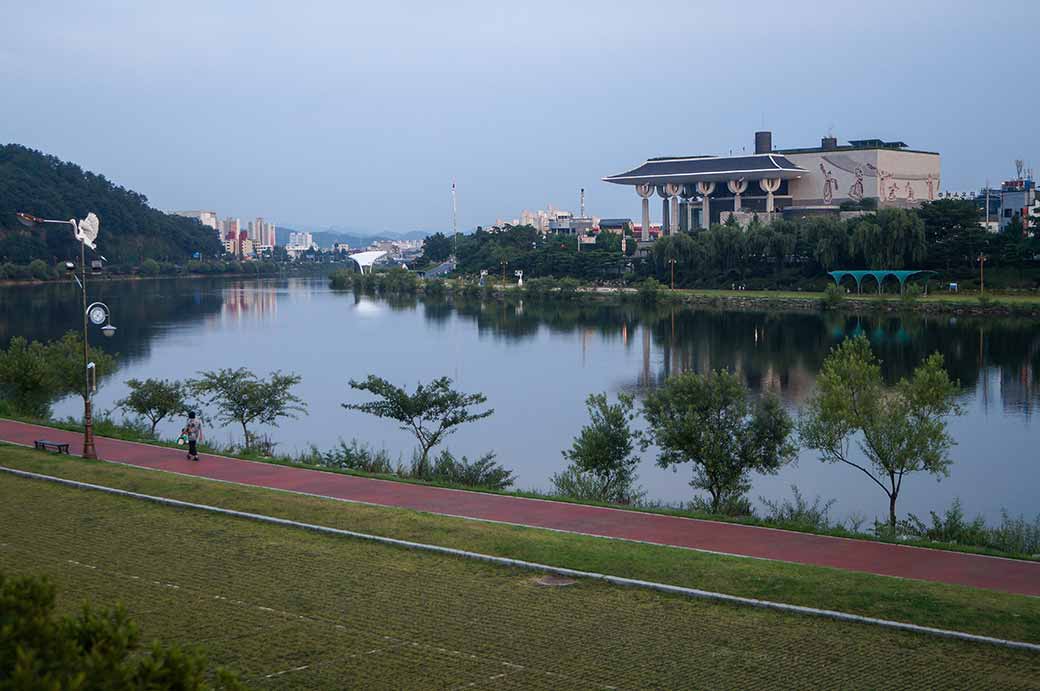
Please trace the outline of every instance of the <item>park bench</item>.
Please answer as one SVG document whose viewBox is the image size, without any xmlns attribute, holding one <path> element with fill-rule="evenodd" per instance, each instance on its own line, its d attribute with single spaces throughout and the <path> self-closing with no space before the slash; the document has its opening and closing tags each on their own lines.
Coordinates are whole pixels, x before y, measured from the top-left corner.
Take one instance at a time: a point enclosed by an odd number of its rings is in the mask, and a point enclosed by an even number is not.
<svg viewBox="0 0 1040 691">
<path fill-rule="evenodd" d="M 36 440 L 34 443 L 35 448 L 41 450 L 51 450 L 51 449 L 60 454 L 69 454 L 69 444 L 59 442 L 44 440 Z"/>
</svg>

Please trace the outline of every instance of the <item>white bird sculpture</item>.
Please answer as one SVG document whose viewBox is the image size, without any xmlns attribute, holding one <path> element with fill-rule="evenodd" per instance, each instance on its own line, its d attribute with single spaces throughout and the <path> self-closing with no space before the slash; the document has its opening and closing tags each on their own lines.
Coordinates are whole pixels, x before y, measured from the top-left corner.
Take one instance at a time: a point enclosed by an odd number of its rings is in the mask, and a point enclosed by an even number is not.
<svg viewBox="0 0 1040 691">
<path fill-rule="evenodd" d="M 95 241 L 99 231 L 99 220 L 95 213 L 91 212 L 85 219 L 79 221 L 75 235 L 76 239 L 92 249 L 96 251 Z"/>
</svg>

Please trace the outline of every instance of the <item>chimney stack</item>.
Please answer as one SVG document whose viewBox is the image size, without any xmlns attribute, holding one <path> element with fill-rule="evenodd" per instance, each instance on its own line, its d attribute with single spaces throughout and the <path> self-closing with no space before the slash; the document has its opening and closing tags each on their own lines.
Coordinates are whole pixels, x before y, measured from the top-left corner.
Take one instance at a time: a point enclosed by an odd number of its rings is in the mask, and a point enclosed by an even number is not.
<svg viewBox="0 0 1040 691">
<path fill-rule="evenodd" d="M 759 131 L 755 133 L 755 154 L 767 154 L 772 152 L 771 131 Z"/>
</svg>

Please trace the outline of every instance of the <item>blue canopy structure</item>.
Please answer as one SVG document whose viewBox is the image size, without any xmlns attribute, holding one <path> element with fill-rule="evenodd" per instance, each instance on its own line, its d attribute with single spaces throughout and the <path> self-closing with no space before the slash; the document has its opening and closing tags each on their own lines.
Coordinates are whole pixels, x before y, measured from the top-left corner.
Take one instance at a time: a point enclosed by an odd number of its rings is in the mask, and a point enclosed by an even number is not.
<svg viewBox="0 0 1040 691">
<path fill-rule="evenodd" d="M 930 270 L 835 270 L 827 273 L 835 280 L 836 285 L 840 285 L 841 280 L 846 276 L 852 276 L 856 282 L 858 292 L 862 292 L 862 280 L 869 276 L 874 278 L 878 285 L 878 290 L 880 294 L 883 281 L 890 276 L 894 276 L 899 282 L 901 294 L 905 289 L 906 281 L 913 276 L 922 274 L 928 277 L 937 275 L 937 272 Z"/>
</svg>

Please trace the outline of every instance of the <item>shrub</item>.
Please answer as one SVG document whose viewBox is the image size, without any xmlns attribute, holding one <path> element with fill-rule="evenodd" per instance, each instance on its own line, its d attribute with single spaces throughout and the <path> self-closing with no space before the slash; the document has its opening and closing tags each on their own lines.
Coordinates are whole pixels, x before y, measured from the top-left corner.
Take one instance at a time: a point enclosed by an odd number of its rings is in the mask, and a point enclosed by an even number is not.
<svg viewBox="0 0 1040 691">
<path fill-rule="evenodd" d="M 657 302 L 660 296 L 661 289 L 661 285 L 655 278 L 648 278 L 639 285 L 638 294 L 640 301 L 646 304 L 653 304 Z"/>
<path fill-rule="evenodd" d="M 363 444 L 356 439 L 352 439 L 349 445 L 341 440 L 337 447 L 320 454 L 314 446 L 312 452 L 311 462 L 328 467 L 354 470 L 379 474 L 393 474 L 393 467 L 388 453 L 384 450 L 373 451 L 367 444 Z"/>
<path fill-rule="evenodd" d="M 731 495 L 724 498 L 717 507 L 713 507 L 712 500 L 696 495 L 683 509 L 695 513 L 733 517 L 753 517 L 755 513 L 752 504 L 746 495 Z"/>
<path fill-rule="evenodd" d="M 822 303 L 823 309 L 836 309 L 842 306 L 846 299 L 845 293 L 843 289 L 836 285 L 831 284 L 825 288 Z"/>
<path fill-rule="evenodd" d="M 356 273 L 345 269 L 339 269 L 332 272 L 329 276 L 329 288 L 342 290 L 353 287 Z"/>
<path fill-rule="evenodd" d="M 471 462 L 464 455 L 459 461 L 446 448 L 435 459 L 429 471 L 423 475 L 421 471 L 422 464 L 418 456 L 413 460 L 411 472 L 412 476 L 421 479 L 433 480 L 453 484 L 502 490 L 507 488 L 514 483 L 513 473 L 496 462 L 494 452 L 489 452 Z"/>
<path fill-rule="evenodd" d="M 43 261 L 39 259 L 35 259 L 28 265 L 28 270 L 32 278 L 42 281 L 53 279 L 53 274 L 49 266 Z"/>
<path fill-rule="evenodd" d="M 214 684 L 207 681 L 206 658 L 202 653 L 154 644 L 149 649 L 142 646 L 139 628 L 130 620 L 123 606 L 100 610 L 85 605 L 77 614 L 58 618 L 55 613 L 56 589 L 48 580 L 36 577 L 10 577 L 0 572 L 0 687 L 14 689 L 109 689 L 113 691 L 128 691 L 140 689 L 244 689 L 235 676 L 225 670 L 218 670 Z"/>
<path fill-rule="evenodd" d="M 984 520 L 980 515 L 971 521 L 967 521 L 958 497 L 942 516 L 930 511 L 931 525 L 928 526 L 914 514 L 909 514 L 907 520 L 899 523 L 899 533 L 924 538 L 935 541 L 961 544 L 984 545 L 988 542 Z"/>
<path fill-rule="evenodd" d="M 923 289 L 918 285 L 912 284 L 906 286 L 900 297 L 901 302 L 905 305 L 911 305 L 917 302 L 917 300 L 923 295 Z"/>
<path fill-rule="evenodd" d="M 765 505 L 767 512 L 764 519 L 768 522 L 799 530 L 820 531 L 832 527 L 827 514 L 837 500 L 831 499 L 821 504 L 821 498 L 817 495 L 810 506 L 795 485 L 791 485 L 793 500 L 786 499 L 776 502 L 760 497 L 760 501 Z"/>
<path fill-rule="evenodd" d="M 566 277 L 559 280 L 558 285 L 558 297 L 561 299 L 573 299 L 577 294 L 580 283 L 576 278 Z"/>
<path fill-rule="evenodd" d="M 977 299 L 980 306 L 984 307 L 988 307 L 994 305 L 994 299 L 989 295 L 981 293 Z"/>
<path fill-rule="evenodd" d="M 141 263 L 140 269 L 141 275 L 154 276 L 160 273 L 161 268 L 158 262 L 150 258 Z"/>
<path fill-rule="evenodd" d="M 446 285 L 444 280 L 440 279 L 431 279 L 424 282 L 423 286 L 425 295 L 433 297 L 443 297 L 446 293 Z"/>
</svg>

